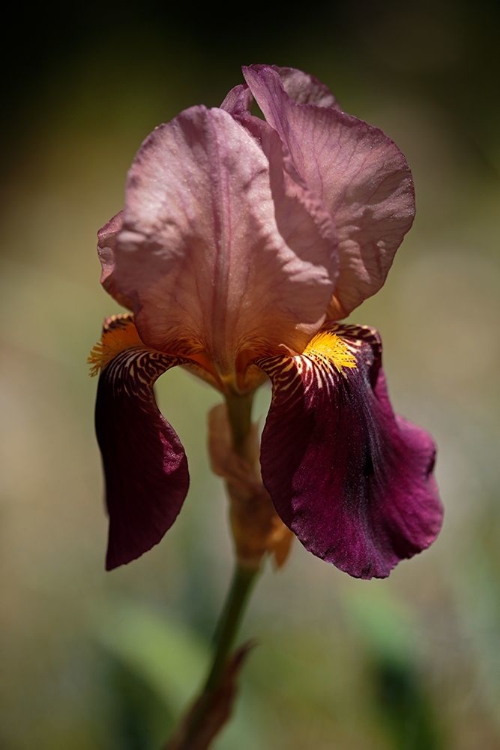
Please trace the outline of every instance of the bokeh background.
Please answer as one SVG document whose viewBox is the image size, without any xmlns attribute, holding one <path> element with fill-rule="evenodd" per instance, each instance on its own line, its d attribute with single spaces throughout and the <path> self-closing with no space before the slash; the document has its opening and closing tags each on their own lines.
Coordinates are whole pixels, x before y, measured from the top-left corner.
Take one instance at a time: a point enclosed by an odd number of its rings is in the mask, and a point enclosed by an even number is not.
<svg viewBox="0 0 500 750">
<path fill-rule="evenodd" d="M 141 141 L 153 127 L 193 104 L 217 105 L 239 80 L 241 63 L 269 62 L 300 67 L 331 86 L 346 110 L 383 128 L 404 151 L 414 172 L 418 204 L 417 222 L 400 250 L 384 290 L 354 313 L 355 322 L 377 326 L 384 336 L 386 369 L 393 401 L 400 412 L 429 429 L 440 444 L 437 475 L 447 513 L 441 537 L 430 551 L 398 567 L 387 581 L 357 582 L 296 546 L 283 572 L 266 571 L 254 595 L 241 638 L 256 636 L 259 644 L 249 660 L 234 721 L 216 745 L 221 750 L 372 750 L 429 748 L 500 749 L 500 532 L 498 410 L 498 333 L 500 194 L 499 3 L 428 0 L 418 4 L 368 2 L 238 6 L 225 16 L 217 7 L 145 1 L 132 5 L 102 2 L 98 7 L 42 4 L 31 10 L 13 7 L 4 27 L 3 62 L 1 304 L 1 607 L 0 749 L 5 750 L 157 750 L 200 682 L 215 620 L 230 576 L 231 554 L 222 484 L 210 475 L 205 448 L 206 412 L 219 396 L 184 372 L 172 371 L 159 381 L 159 402 L 186 446 L 193 484 L 182 514 L 163 543 L 134 564 L 105 575 L 103 565 L 107 526 L 103 508 L 100 460 L 92 431 L 95 382 L 87 376 L 86 355 L 100 333 L 101 318 L 119 310 L 100 287 L 94 234 L 121 206 L 126 171 Z M 257 411 L 264 416 L 270 393 L 262 390 Z"/>
</svg>

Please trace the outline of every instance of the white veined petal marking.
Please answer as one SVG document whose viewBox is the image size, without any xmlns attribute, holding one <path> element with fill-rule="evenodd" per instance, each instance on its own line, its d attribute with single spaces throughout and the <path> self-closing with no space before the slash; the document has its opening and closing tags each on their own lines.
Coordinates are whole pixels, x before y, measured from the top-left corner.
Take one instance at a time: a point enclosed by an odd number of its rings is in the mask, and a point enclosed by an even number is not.
<svg viewBox="0 0 500 750">
<path fill-rule="evenodd" d="M 360 326 L 336 324 L 327 329 L 320 331 L 310 342 L 302 354 L 293 356 L 275 356 L 261 359 L 256 363 L 264 369 L 273 382 L 273 395 L 279 392 L 281 405 L 286 408 L 292 408 L 310 390 L 324 390 L 328 396 L 339 383 L 339 378 L 348 379 L 350 373 L 361 365 L 360 358 L 373 360 L 375 353 L 381 349 L 381 342 L 375 329 Z"/>
<path fill-rule="evenodd" d="M 150 403 L 152 396 L 152 387 L 158 377 L 173 366 L 187 363 L 184 358 L 167 355 L 161 352 L 146 348 L 140 338 L 133 320 L 133 316 L 129 314 L 112 316 L 105 321 L 101 340 L 93 348 L 88 359 L 92 375 L 96 375 L 101 371 L 116 394 L 124 393 L 125 395 L 138 397 L 143 403 Z"/>
</svg>

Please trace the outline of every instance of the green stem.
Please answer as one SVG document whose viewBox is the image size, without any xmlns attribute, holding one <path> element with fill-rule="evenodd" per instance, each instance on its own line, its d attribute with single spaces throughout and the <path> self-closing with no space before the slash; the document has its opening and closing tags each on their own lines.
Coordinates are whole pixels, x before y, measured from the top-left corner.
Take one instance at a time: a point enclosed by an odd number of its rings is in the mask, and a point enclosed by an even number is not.
<svg viewBox="0 0 500 750">
<path fill-rule="evenodd" d="M 195 707 L 189 718 L 189 724 L 180 743 L 168 744 L 165 748 L 175 748 L 175 750 L 191 750 L 210 708 L 211 698 L 220 685 L 224 675 L 225 668 L 237 637 L 239 629 L 251 592 L 259 573 L 259 568 L 245 567 L 236 562 L 230 587 L 214 636 L 214 653 L 204 686 L 197 699 Z M 236 453 L 244 458 L 248 458 L 247 453 L 251 453 L 248 444 L 248 438 L 252 428 L 251 415 L 253 395 L 226 394 L 227 412 L 232 434 L 233 447 Z"/>
<path fill-rule="evenodd" d="M 228 656 L 234 644 L 244 612 L 257 577 L 258 570 L 245 568 L 236 565 L 228 595 L 215 633 L 215 651 L 211 667 L 204 688 L 204 692 L 211 692 L 217 687 Z"/>
<path fill-rule="evenodd" d="M 246 441 L 251 429 L 251 415 L 253 400 L 253 394 L 242 395 L 230 393 L 225 395 L 228 413 L 228 417 L 232 433 L 234 451 L 240 455 L 244 455 L 245 445 Z"/>
<path fill-rule="evenodd" d="M 198 697 L 195 709 L 190 718 L 186 733 L 182 741 L 173 745 L 167 744 L 165 750 L 172 748 L 176 750 L 190 750 L 208 711 L 210 711 L 210 698 L 220 685 L 227 659 L 234 644 L 250 593 L 257 576 L 258 570 L 247 569 L 237 565 L 234 571 L 230 589 L 214 636 L 215 644 L 214 654 L 208 675 L 204 686 Z"/>
<path fill-rule="evenodd" d="M 204 693 L 211 692 L 217 687 L 228 656 L 235 641 L 238 631 L 247 603 L 258 573 L 258 568 L 250 568 L 244 567 L 237 562 L 234 571 L 229 591 L 214 635 L 215 651 L 213 661 L 204 688 Z M 244 456 L 247 448 L 246 442 L 252 427 L 251 417 L 253 394 L 243 395 L 230 393 L 226 395 L 227 412 L 232 434 L 233 448 L 239 455 Z"/>
</svg>

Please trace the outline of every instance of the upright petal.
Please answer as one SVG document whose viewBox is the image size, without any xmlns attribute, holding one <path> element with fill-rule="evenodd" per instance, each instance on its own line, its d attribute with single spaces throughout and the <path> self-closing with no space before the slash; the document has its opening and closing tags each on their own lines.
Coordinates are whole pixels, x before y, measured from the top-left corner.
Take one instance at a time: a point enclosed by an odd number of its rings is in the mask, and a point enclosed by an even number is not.
<svg viewBox="0 0 500 750">
<path fill-rule="evenodd" d="M 387 394 L 381 363 L 381 342 L 374 330 L 352 326 L 335 326 L 317 335 L 301 356 L 265 358 L 257 362 L 273 380 L 273 397 L 262 440 L 261 456 L 262 476 L 278 513 L 308 550 L 356 578 L 386 577 L 399 560 L 412 556 L 430 545 L 441 527 L 442 512 L 433 475 L 435 449 L 430 435 L 393 413 Z"/>
<path fill-rule="evenodd" d="M 251 66 L 251 70 L 257 70 L 263 67 L 268 67 L 277 72 L 285 91 L 292 100 L 299 104 L 313 104 L 318 106 L 340 108 L 335 97 L 326 85 L 313 76 L 297 69 L 288 67 L 268 66 Z M 220 106 L 234 116 L 249 111 L 254 97 L 247 84 L 240 84 L 233 88 L 228 94 Z"/>
<path fill-rule="evenodd" d="M 327 257 L 330 277 L 334 282 L 338 275 L 337 232 L 331 216 L 320 199 L 307 185 L 298 173 L 292 160 L 277 132 L 266 121 L 252 115 L 250 111 L 252 96 L 247 85 L 239 85 L 230 91 L 221 106 L 233 116 L 257 140 L 269 162 L 270 185 L 275 207 L 275 219 L 279 230 L 287 245 L 305 257 Z M 320 83 L 308 76 L 292 69 L 280 69 L 285 76 L 289 72 L 300 76 L 292 75 L 292 85 L 298 90 L 301 83 L 310 85 L 312 92 L 320 99 L 323 95 Z"/>
<path fill-rule="evenodd" d="M 98 232 L 98 254 L 102 269 L 100 281 L 108 293 L 121 305 L 131 310 L 133 309 L 133 304 L 132 300 L 120 292 L 115 286 L 113 273 L 115 265 L 115 255 L 117 240 L 117 236 L 122 227 L 123 221 L 123 211 L 121 211 L 111 218 Z"/>
<path fill-rule="evenodd" d="M 196 106 L 180 114 L 175 120 L 156 129 L 143 144 L 129 173 L 123 223 L 114 254 L 115 264 L 108 282 L 126 298 L 133 300 L 138 328 L 146 345 L 166 351 L 205 352 L 223 378 L 232 375 L 237 354 L 248 360 L 259 353 L 276 350 L 282 343 L 299 351 L 322 323 L 333 286 L 335 260 L 329 247 L 319 242 L 312 245 L 310 234 L 293 232 L 277 224 L 275 202 L 270 182 L 269 162 L 258 142 L 227 111 Z M 291 211 L 287 222 L 296 221 Z"/>
<path fill-rule="evenodd" d="M 189 478 L 186 456 L 177 434 L 158 411 L 152 385 L 161 374 L 176 364 L 184 364 L 185 360 L 147 349 L 141 340 L 130 316 L 116 316 L 105 322 L 102 340 L 94 349 L 89 360 L 96 370 L 101 368 L 96 403 L 96 431 L 104 468 L 106 489 L 106 502 L 110 522 L 106 569 L 111 569 L 135 559 L 158 543 L 173 523 L 182 505 L 188 490 Z"/>
<path fill-rule="evenodd" d="M 311 83 L 308 95 L 306 79 L 302 79 L 302 88 L 292 85 L 293 79 L 288 72 L 268 66 L 253 66 L 243 69 L 246 81 L 267 120 L 278 133 L 289 152 L 297 170 L 308 186 L 320 196 L 333 218 L 339 234 L 339 254 L 340 270 L 332 299 L 329 317 L 344 317 L 383 285 L 397 249 L 413 221 L 415 207 L 412 177 L 405 158 L 393 142 L 378 129 L 341 111 L 337 104 L 324 104 L 329 100 L 317 97 L 316 84 Z"/>
<path fill-rule="evenodd" d="M 311 104 L 322 107 L 331 107 L 340 109 L 337 101 L 335 97 L 326 85 L 313 76 L 300 70 L 288 67 L 268 66 L 251 66 L 251 70 L 257 70 L 261 68 L 268 67 L 275 71 L 279 77 L 284 90 L 291 99 L 298 104 Z"/>
<path fill-rule="evenodd" d="M 225 98 L 219 107 L 236 118 L 249 114 L 251 105 L 253 101 L 253 96 L 250 90 L 246 84 L 239 84 L 229 91 Z"/>
</svg>

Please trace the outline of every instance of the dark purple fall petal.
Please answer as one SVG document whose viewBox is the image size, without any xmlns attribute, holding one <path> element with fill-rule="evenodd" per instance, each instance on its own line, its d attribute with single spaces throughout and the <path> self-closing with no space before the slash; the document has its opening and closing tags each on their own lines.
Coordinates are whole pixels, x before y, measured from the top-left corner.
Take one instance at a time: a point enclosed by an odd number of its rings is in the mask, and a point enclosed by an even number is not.
<svg viewBox="0 0 500 750">
<path fill-rule="evenodd" d="M 185 361 L 143 348 L 136 347 L 120 352 L 103 370 L 99 379 L 96 408 L 96 431 L 105 473 L 106 501 L 110 522 L 106 569 L 111 569 L 134 560 L 157 544 L 172 525 L 181 508 L 188 490 L 189 478 L 186 455 L 177 434 L 158 411 L 152 386 L 160 375 L 171 367 Z"/>
<path fill-rule="evenodd" d="M 378 334 L 370 329 L 338 325 L 331 329 L 355 355 L 357 366 L 336 368 L 320 351 L 293 357 L 271 357 L 258 362 L 273 382 L 273 399 L 262 438 L 261 459 L 263 481 L 281 517 L 308 550 L 353 576 L 363 578 L 386 577 L 399 561 L 410 557 L 429 546 L 438 534 L 443 517 L 433 474 L 435 448 L 430 435 L 394 413 L 388 398 L 381 362 L 381 346 Z"/>
<path fill-rule="evenodd" d="M 307 83 L 308 76 L 302 75 L 299 88 L 288 71 L 264 65 L 243 68 L 246 81 L 267 121 L 278 133 L 303 181 L 323 202 L 333 219 L 339 235 L 339 272 L 328 316 L 337 319 L 346 316 L 365 299 L 377 292 L 383 285 L 397 249 L 412 223 L 415 210 L 412 178 L 406 159 L 392 141 L 380 130 L 340 110 L 333 97 L 329 106 L 327 97 L 318 95 L 318 82 Z"/>
</svg>

